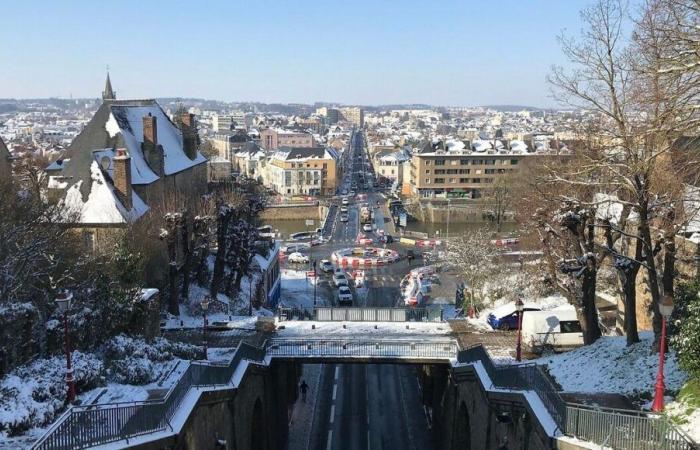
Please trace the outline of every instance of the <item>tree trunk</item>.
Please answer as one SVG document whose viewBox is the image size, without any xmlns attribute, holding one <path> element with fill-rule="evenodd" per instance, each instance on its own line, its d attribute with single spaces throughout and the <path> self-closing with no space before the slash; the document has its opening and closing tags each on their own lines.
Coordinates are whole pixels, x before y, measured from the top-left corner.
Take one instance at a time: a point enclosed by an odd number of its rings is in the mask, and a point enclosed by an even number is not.
<svg viewBox="0 0 700 450">
<path fill-rule="evenodd" d="M 210 290 L 210 294 L 213 299 L 216 299 L 222 281 L 224 276 L 224 271 L 225 259 L 227 248 L 227 242 L 228 228 L 232 215 L 231 210 L 224 211 L 226 212 L 219 211 L 217 217 L 217 252 L 214 264 L 214 268 Z"/>
<path fill-rule="evenodd" d="M 648 212 L 645 206 L 640 212 L 640 232 L 643 242 L 643 256 L 647 266 L 648 284 L 651 296 L 651 301 L 650 310 L 653 315 L 652 324 L 655 337 L 652 347 L 653 351 L 658 351 L 661 331 L 662 320 L 659 309 L 660 293 L 657 273 L 649 224 L 647 218 Z"/>
<path fill-rule="evenodd" d="M 627 347 L 640 341 L 639 339 L 636 316 L 636 277 L 640 266 L 637 264 L 628 269 L 618 271 L 622 289 L 625 313 L 623 326 L 626 337 L 626 341 Z"/>
<path fill-rule="evenodd" d="M 584 336 L 584 345 L 591 344 L 601 337 L 601 332 L 598 320 L 598 315 L 595 303 L 596 287 L 596 275 L 597 271 L 595 267 L 595 262 L 594 267 L 586 269 L 583 274 L 582 285 L 582 295 L 581 304 L 583 320 L 581 324 Z"/>
<path fill-rule="evenodd" d="M 188 301 L 189 297 L 189 289 L 191 272 L 191 268 L 193 260 L 190 238 L 190 229 L 189 216 L 187 210 L 184 210 L 181 217 L 180 225 L 180 229 L 183 248 L 183 254 L 184 260 L 182 270 L 182 297 L 184 301 Z"/>
<path fill-rule="evenodd" d="M 169 261 L 169 271 L 168 278 L 169 286 L 168 290 L 169 308 L 170 313 L 179 317 L 179 306 L 177 284 L 177 253 L 175 231 L 174 227 L 170 226 L 169 227 L 167 242 Z"/>
</svg>

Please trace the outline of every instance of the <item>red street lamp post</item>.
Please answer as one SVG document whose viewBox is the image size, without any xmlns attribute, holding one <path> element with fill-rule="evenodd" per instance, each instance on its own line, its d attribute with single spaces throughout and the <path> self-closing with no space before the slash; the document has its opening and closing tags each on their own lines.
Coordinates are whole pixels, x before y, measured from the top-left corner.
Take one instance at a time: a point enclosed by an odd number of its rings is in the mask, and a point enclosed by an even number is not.
<svg viewBox="0 0 700 450">
<path fill-rule="evenodd" d="M 203 337 L 204 355 L 204 359 L 207 360 L 208 358 L 208 346 L 206 334 L 206 328 L 208 324 L 207 319 L 207 311 L 210 303 L 209 296 L 204 296 L 200 303 L 203 313 Z"/>
<path fill-rule="evenodd" d="M 673 311 L 673 298 L 669 295 L 664 295 L 664 296 L 659 304 L 659 310 L 662 316 L 662 324 L 660 345 L 659 352 L 659 365 L 655 387 L 655 394 L 652 406 L 652 411 L 657 412 L 662 412 L 664 409 L 664 392 L 665 388 L 664 375 L 664 370 L 666 343 L 666 324 Z"/>
<path fill-rule="evenodd" d="M 524 310 L 524 304 L 520 298 L 515 303 L 516 310 L 518 314 L 518 328 L 516 348 L 516 360 L 520 363 L 522 354 L 521 353 L 522 331 L 522 318 Z"/>
<path fill-rule="evenodd" d="M 75 380 L 74 380 L 69 335 L 69 327 L 67 313 L 70 307 L 71 302 L 73 295 L 67 291 L 63 291 L 56 296 L 55 300 L 59 313 L 61 313 L 64 327 L 64 345 L 66 357 L 66 373 L 65 380 L 67 384 L 67 390 L 66 403 L 70 404 L 74 402 L 76 395 Z"/>
</svg>

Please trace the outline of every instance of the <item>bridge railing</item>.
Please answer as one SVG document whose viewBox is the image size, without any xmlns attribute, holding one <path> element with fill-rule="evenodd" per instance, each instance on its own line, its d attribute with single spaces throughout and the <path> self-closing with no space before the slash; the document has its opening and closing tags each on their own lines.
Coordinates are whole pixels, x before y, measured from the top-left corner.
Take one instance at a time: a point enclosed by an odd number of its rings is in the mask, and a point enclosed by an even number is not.
<svg viewBox="0 0 700 450">
<path fill-rule="evenodd" d="M 304 308 L 285 308 L 283 307 L 278 309 L 278 318 L 281 320 L 305 320 L 328 321 L 357 321 L 380 322 L 443 322 L 444 318 L 442 309 L 434 308 L 406 308 L 384 307 L 326 307 Z"/>
<path fill-rule="evenodd" d="M 538 364 L 526 364 L 501 366 L 495 365 L 483 346 L 479 345 L 459 352 L 456 360 L 460 363 L 470 363 L 481 362 L 494 387 L 506 389 L 529 390 L 536 392 L 558 427 L 564 434 L 611 448 L 635 450 L 693 450 L 697 447 L 690 438 L 674 426 L 665 416 L 651 413 L 618 409 L 594 407 L 567 403 L 562 399 L 558 390 L 550 378 Z"/>
<path fill-rule="evenodd" d="M 171 420 L 188 391 L 193 387 L 223 385 L 228 384 L 240 362 L 244 359 L 259 361 L 264 357 L 264 350 L 241 342 L 228 366 L 202 363 L 191 363 L 176 384 L 172 386 L 162 400 L 152 401 L 131 402 L 126 404 L 107 404 L 70 407 L 35 444 L 33 448 L 43 450 L 64 450 L 86 448 L 135 437 L 141 435 L 166 430 Z"/>
<path fill-rule="evenodd" d="M 323 339 L 275 339 L 267 340 L 266 348 L 267 354 L 271 356 L 300 358 L 307 357 L 373 358 L 422 359 L 453 359 L 458 351 L 458 343 L 452 340 L 436 341 L 410 341 L 404 340 L 366 339 L 362 340 L 354 339 L 327 340 Z"/>
</svg>

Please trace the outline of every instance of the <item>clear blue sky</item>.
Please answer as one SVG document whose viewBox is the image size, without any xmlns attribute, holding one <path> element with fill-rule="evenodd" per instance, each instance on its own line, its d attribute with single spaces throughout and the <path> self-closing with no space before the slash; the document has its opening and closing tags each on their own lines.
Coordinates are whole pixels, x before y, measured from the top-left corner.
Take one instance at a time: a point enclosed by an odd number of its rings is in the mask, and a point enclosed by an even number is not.
<svg viewBox="0 0 700 450">
<path fill-rule="evenodd" d="M 545 78 L 552 64 L 564 62 L 555 37 L 564 29 L 577 35 L 581 26 L 578 11 L 588 3 L 584 0 L 361 0 L 353 1 L 331 0 L 250 0 L 172 1 L 154 0 L 86 1 L 82 0 L 50 1 L 26 0 L 3 2 L 0 32 L 0 97 L 98 97 L 103 87 L 106 64 L 110 65 L 113 84 L 119 98 L 134 98 L 170 96 L 199 97 L 231 101 L 297 102 L 332 101 L 353 104 L 422 103 L 437 105 L 522 104 L 537 106 L 553 106 Z"/>
</svg>

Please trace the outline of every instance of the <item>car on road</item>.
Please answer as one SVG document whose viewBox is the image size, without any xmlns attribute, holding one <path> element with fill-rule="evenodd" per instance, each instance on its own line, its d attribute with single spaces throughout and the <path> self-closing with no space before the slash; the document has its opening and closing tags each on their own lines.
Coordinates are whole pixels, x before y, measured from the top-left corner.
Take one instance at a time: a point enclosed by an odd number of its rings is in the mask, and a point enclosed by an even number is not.
<svg viewBox="0 0 700 450">
<path fill-rule="evenodd" d="M 349 218 L 348 214 L 344 213 L 346 214 L 341 214 L 340 218 L 341 222 L 348 222 Z"/>
<path fill-rule="evenodd" d="M 347 197 L 346 197 L 342 199 L 342 204 L 343 206 L 347 206 L 349 203 L 349 201 Z M 342 206 L 341 209 L 342 211 Z"/>
<path fill-rule="evenodd" d="M 372 232 L 373 230 L 373 228 L 371 224 L 367 223 L 363 225 L 363 231 L 368 232 Z"/>
<path fill-rule="evenodd" d="M 341 285 L 338 290 L 338 304 L 342 306 L 343 305 L 352 305 L 353 300 L 353 296 L 350 288 L 346 285 Z"/>
<path fill-rule="evenodd" d="M 336 287 L 345 286 L 349 286 L 348 278 L 344 272 L 339 273 L 337 271 L 333 276 L 333 282 Z"/>
<path fill-rule="evenodd" d="M 395 242 L 393 236 L 389 235 L 383 235 L 378 238 L 379 243 L 388 244 Z"/>
<path fill-rule="evenodd" d="M 334 267 L 332 263 L 328 260 L 323 259 L 325 260 L 321 260 L 319 269 L 325 273 L 330 273 L 334 271 Z"/>
<path fill-rule="evenodd" d="M 487 316 L 487 323 L 495 330 L 501 330 L 505 331 L 518 328 L 518 314 L 515 308 L 515 302 L 511 302 L 495 309 Z M 541 311 L 541 309 L 538 305 L 525 303 L 523 311 L 526 313 L 529 311 Z"/>
<path fill-rule="evenodd" d="M 346 205 L 342 205 L 340 209 L 341 213 L 347 213 L 348 211 L 348 206 Z"/>
<path fill-rule="evenodd" d="M 307 264 L 309 263 L 309 258 L 308 256 L 298 252 L 294 252 L 296 253 L 291 253 L 288 257 L 288 262 L 292 263 Z"/>
<path fill-rule="evenodd" d="M 280 249 L 281 253 L 289 254 L 297 252 L 303 252 L 307 250 L 310 246 L 310 244 L 304 243 L 290 243 L 283 245 Z"/>
</svg>

